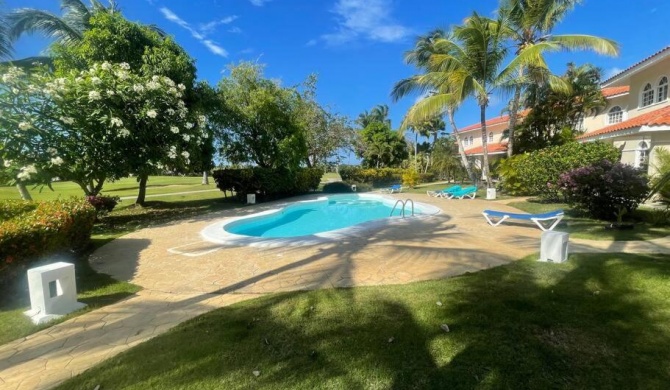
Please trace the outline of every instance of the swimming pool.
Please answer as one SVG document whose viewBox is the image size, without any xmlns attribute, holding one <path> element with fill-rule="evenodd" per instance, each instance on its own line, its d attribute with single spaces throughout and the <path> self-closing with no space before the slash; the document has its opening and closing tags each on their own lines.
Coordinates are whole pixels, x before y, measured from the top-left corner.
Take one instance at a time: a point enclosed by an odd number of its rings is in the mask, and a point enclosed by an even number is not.
<svg viewBox="0 0 670 390">
<path fill-rule="evenodd" d="M 204 237 L 209 240 L 218 242 L 233 239 L 238 241 L 242 238 L 259 239 L 289 239 L 307 237 L 336 238 L 337 233 L 347 233 L 348 229 L 368 226 L 372 223 L 387 220 L 401 219 L 401 205 L 396 208 L 391 217 L 391 212 L 397 200 L 393 198 L 377 195 L 360 194 L 356 195 L 334 195 L 313 200 L 295 202 L 278 209 L 259 213 L 246 217 L 236 218 L 209 226 L 202 232 Z M 414 207 L 414 216 L 422 216 L 436 214 L 440 210 L 432 206 L 416 203 Z M 411 215 L 411 206 L 407 205 L 405 211 L 406 216 Z"/>
</svg>

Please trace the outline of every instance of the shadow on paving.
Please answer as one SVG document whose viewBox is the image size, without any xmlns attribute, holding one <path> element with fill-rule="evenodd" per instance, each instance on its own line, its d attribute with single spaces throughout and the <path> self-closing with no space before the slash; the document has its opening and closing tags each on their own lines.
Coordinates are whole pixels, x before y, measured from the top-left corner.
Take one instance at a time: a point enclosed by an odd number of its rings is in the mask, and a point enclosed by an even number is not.
<svg viewBox="0 0 670 390">
<path fill-rule="evenodd" d="M 556 265 L 525 261 L 447 280 L 371 288 L 337 289 L 279 294 L 223 308 L 190 320 L 162 336 L 146 342 L 61 385 L 61 389 L 92 388 L 99 384 L 104 388 L 292 388 L 299 389 L 330 388 L 439 389 L 506 388 L 631 388 L 662 389 L 670 382 L 670 322 L 667 298 L 670 265 L 659 256 L 632 257 L 591 255 L 574 256 L 570 264 Z M 439 329 L 442 323 L 450 324 L 449 334 Z M 251 375 L 257 369 L 261 376 Z"/>
</svg>

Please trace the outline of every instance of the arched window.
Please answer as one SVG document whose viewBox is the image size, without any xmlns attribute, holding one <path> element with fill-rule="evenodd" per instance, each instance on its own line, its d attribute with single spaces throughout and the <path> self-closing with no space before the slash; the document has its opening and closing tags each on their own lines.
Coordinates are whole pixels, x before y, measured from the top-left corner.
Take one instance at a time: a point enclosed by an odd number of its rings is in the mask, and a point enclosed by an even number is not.
<svg viewBox="0 0 670 390">
<path fill-rule="evenodd" d="M 636 152 L 636 158 L 634 166 L 637 168 L 647 169 L 648 165 L 649 145 L 643 139 L 638 145 Z"/>
<path fill-rule="evenodd" d="M 640 106 L 644 107 L 648 106 L 654 103 L 654 90 L 651 84 L 647 83 L 643 89 L 642 96 L 642 105 Z"/>
<path fill-rule="evenodd" d="M 489 132 L 488 137 L 488 142 L 492 142 L 494 141 L 494 137 L 492 132 Z"/>
<path fill-rule="evenodd" d="M 468 137 L 464 137 L 463 140 L 463 144 L 464 146 L 468 146 Z"/>
<path fill-rule="evenodd" d="M 659 82 L 657 90 L 658 92 L 657 96 L 658 102 L 660 102 L 666 100 L 668 96 L 668 79 L 665 75 Z"/>
<path fill-rule="evenodd" d="M 473 143 L 473 136 L 470 136 L 469 139 L 469 143 L 472 147 Z"/>
<path fill-rule="evenodd" d="M 617 123 L 622 122 L 623 118 L 623 112 L 620 106 L 614 106 L 609 110 L 608 115 L 608 124 L 613 124 Z"/>
</svg>

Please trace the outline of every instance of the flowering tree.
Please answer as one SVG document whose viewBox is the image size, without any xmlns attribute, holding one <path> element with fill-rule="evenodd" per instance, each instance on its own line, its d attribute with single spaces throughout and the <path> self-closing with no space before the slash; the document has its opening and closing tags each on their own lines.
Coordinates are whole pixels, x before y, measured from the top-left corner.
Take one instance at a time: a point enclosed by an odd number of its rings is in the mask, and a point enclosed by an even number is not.
<svg viewBox="0 0 670 390">
<path fill-rule="evenodd" d="M 88 196 L 100 193 L 106 180 L 114 180 L 132 173 L 144 178 L 159 168 L 177 169 L 189 164 L 189 148 L 201 144 L 208 135 L 204 130 L 204 118 L 191 119 L 182 97 L 185 87 L 164 76 L 145 76 L 131 72 L 128 63 L 112 64 L 105 62 L 82 72 L 71 71 L 62 77 L 50 79 L 47 73 L 29 76 L 17 69 L 11 69 L 3 78 L 3 89 L 0 93 L 3 107 L 15 106 L 10 115 L 3 115 L 3 129 L 10 129 L 10 134 L 3 134 L 1 159 L 8 169 L 18 170 L 17 180 L 27 180 L 41 172 L 44 179 L 56 176 L 77 183 Z M 29 82 L 33 79 L 42 82 L 43 88 Z"/>
</svg>

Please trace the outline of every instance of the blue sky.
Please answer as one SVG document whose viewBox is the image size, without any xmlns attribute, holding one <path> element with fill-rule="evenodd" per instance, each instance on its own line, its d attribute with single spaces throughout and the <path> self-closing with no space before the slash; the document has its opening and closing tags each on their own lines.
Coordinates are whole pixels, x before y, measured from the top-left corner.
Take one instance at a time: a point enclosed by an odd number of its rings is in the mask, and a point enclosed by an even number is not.
<svg viewBox="0 0 670 390">
<path fill-rule="evenodd" d="M 397 103 L 392 102 L 389 94 L 395 82 L 412 74 L 414 70 L 402 62 L 403 52 L 411 48 L 415 37 L 437 27 L 447 27 L 457 24 L 474 11 L 490 16 L 497 7 L 498 0 L 185 0 L 118 0 L 124 15 L 130 20 L 157 25 L 170 34 L 197 60 L 198 76 L 214 84 L 225 75 L 226 65 L 243 60 L 251 60 L 266 64 L 266 76 L 282 80 L 285 85 L 296 85 L 312 72 L 319 75 L 318 97 L 320 102 L 353 119 L 361 112 L 378 104 L 389 104 L 394 127 L 398 123 L 415 98 L 409 97 Z M 585 0 L 556 28 L 555 33 L 576 33 L 598 35 L 616 40 L 621 46 L 621 55 L 617 58 L 602 57 L 589 53 L 552 53 L 548 59 L 553 72 L 562 73 L 567 62 L 592 63 L 602 68 L 605 77 L 624 68 L 670 44 L 667 30 L 670 0 Z M 16 47 L 16 57 L 38 54 L 48 43 L 39 37 L 27 37 L 20 40 Z M 58 12 L 58 0 L 5 0 L 5 8 L 34 7 Z M 462 127 L 478 121 L 478 109 L 470 102 L 460 109 L 456 117 L 457 124 Z M 494 95 L 489 116 L 500 115 L 505 97 Z"/>
</svg>

